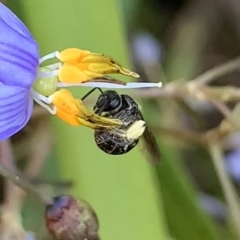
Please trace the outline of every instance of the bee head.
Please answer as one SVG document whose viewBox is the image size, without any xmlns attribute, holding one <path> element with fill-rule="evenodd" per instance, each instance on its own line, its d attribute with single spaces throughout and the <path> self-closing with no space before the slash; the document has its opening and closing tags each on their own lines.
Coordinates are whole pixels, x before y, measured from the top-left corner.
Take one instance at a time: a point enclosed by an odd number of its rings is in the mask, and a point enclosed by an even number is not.
<svg viewBox="0 0 240 240">
<path fill-rule="evenodd" d="M 121 97 L 117 92 L 110 90 L 104 92 L 99 96 L 97 101 L 93 108 L 93 109 L 96 114 L 100 114 L 103 112 L 111 112 L 115 110 L 116 111 L 121 107 L 122 103 Z"/>
</svg>

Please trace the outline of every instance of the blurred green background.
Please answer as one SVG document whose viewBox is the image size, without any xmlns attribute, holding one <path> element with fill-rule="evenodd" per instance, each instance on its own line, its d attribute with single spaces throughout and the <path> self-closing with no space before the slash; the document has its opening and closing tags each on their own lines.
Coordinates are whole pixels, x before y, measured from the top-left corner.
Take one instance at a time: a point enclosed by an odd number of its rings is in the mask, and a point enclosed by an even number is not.
<svg viewBox="0 0 240 240">
<path fill-rule="evenodd" d="M 143 114 L 156 136 L 162 153 L 162 157 L 160 166 L 152 166 L 145 158 L 143 144 L 124 156 L 110 156 L 100 151 L 95 144 L 92 130 L 81 127 L 77 128 L 69 126 L 52 116 L 50 122 L 53 129 L 55 145 L 44 165 L 42 175 L 47 178 L 73 181 L 74 184 L 70 191 L 73 195 L 84 198 L 93 206 L 97 213 L 100 223 L 100 235 L 102 240 L 198 240 L 237 239 L 226 216 L 221 217 L 224 207 L 212 214 L 219 200 L 224 201 L 221 190 L 209 157 L 205 149 L 189 141 L 185 142 L 178 136 L 177 140 L 162 130 L 165 126 L 173 128 L 186 129 L 194 131 L 205 131 L 215 126 L 222 119 L 215 110 L 202 107 L 193 102 L 186 108 L 187 103 L 168 98 L 144 99 L 136 98 L 143 107 Z M 29 0 L 9 0 L 5 3 L 20 17 L 29 28 L 39 44 L 41 55 L 71 47 L 75 47 L 109 55 L 125 66 L 138 72 L 141 76 L 141 81 L 167 82 L 177 79 L 191 79 L 210 67 L 236 56 L 240 49 L 238 29 L 229 15 L 233 9 L 229 10 L 221 1 L 217 1 L 170 0 L 100 0 L 50 0 L 33 1 Z M 39 224 L 43 225 L 41 205 L 37 209 L 34 200 L 25 205 L 23 215 L 26 228 L 38 232 Z M 71 88 L 75 96 L 83 97 L 88 88 Z M 234 84 L 239 75 L 228 76 L 228 83 Z M 206 202 L 206 196 L 214 198 L 213 203 Z M 193 118 L 188 109 L 195 111 Z M 128 81 L 133 79 L 118 77 Z M 220 79 L 216 84 L 223 84 Z M 129 95 L 134 92 L 126 90 Z"/>
</svg>

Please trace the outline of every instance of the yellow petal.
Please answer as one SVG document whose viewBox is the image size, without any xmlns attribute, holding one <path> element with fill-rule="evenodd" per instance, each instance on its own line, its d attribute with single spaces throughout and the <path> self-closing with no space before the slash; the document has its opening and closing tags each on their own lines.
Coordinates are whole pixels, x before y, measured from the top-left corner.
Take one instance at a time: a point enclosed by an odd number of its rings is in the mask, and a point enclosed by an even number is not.
<svg viewBox="0 0 240 240">
<path fill-rule="evenodd" d="M 100 77 L 104 78 L 106 76 L 103 74 L 99 73 L 88 70 L 83 70 L 83 72 L 87 77 L 88 79 L 86 80 L 90 80 L 96 78 L 102 78 Z"/>
<path fill-rule="evenodd" d="M 89 70 L 98 72 L 104 74 L 119 73 L 128 76 L 138 78 L 139 76 L 138 74 L 127 69 L 122 66 L 112 58 L 103 54 L 91 53 L 82 59 L 81 63 L 90 63 L 89 66 Z M 101 71 L 101 68 L 103 68 L 103 71 Z M 107 65 L 107 69 L 106 67 Z"/>
<path fill-rule="evenodd" d="M 65 89 L 61 89 L 55 93 L 54 92 L 52 104 L 57 108 L 56 117 L 57 115 L 60 119 L 73 126 L 78 126 L 82 125 L 86 126 L 87 125 L 84 119 L 83 120 L 80 118 L 86 118 L 86 114 L 84 113 L 88 111 L 88 110 L 83 104 L 81 108 L 77 107 L 76 101 L 72 95 L 71 92 Z"/>
<path fill-rule="evenodd" d="M 108 74 L 117 73 L 132 77 L 138 78 L 139 76 L 138 74 L 127 69 L 117 62 L 112 58 L 103 54 L 95 53 L 90 52 L 90 51 L 78 49 L 76 48 L 69 48 L 59 53 L 59 54 L 58 58 L 64 63 L 63 65 L 67 64 L 76 66 L 81 70 L 89 70 L 96 73 L 101 74 Z M 63 81 L 68 81 L 72 82 L 72 77 L 70 77 L 70 80 L 65 79 L 67 78 L 63 78 L 62 77 Z M 74 77 L 76 73 L 74 72 Z"/>
<path fill-rule="evenodd" d="M 77 117 L 76 116 L 63 111 L 61 109 L 57 109 L 56 116 L 60 118 L 62 120 L 70 125 L 75 126 L 80 126 L 81 124 Z"/>
<path fill-rule="evenodd" d="M 72 83 L 72 84 L 76 83 L 80 83 L 85 82 L 87 81 L 89 77 L 82 71 L 80 69 L 73 65 L 64 64 L 60 69 L 59 71 L 58 78 L 60 82 L 68 83 Z"/>
<path fill-rule="evenodd" d="M 69 84 L 77 84 L 87 82 L 99 82 L 112 83 L 120 85 L 126 85 L 126 82 L 121 81 L 110 77 L 100 73 L 93 72 L 89 70 L 81 70 L 75 66 L 73 65 L 64 64 L 60 69 L 58 78 L 60 82 L 66 83 Z"/>
<path fill-rule="evenodd" d="M 79 123 L 84 126 L 89 128 L 98 130 L 100 129 L 102 130 L 108 128 L 106 125 L 96 124 L 81 118 L 78 118 Z"/>
<path fill-rule="evenodd" d="M 114 66 L 108 65 L 110 64 L 102 63 L 101 64 L 95 63 L 91 63 L 93 64 L 89 64 L 88 69 L 90 71 L 99 73 L 104 74 L 118 73 L 119 71 L 119 69 Z"/>
<path fill-rule="evenodd" d="M 75 48 L 68 48 L 59 53 L 59 58 L 62 62 L 72 64 L 76 64 L 82 61 L 82 59 L 91 54 L 91 52 L 86 50 L 83 50 Z"/>
<path fill-rule="evenodd" d="M 57 91 L 54 93 L 52 102 L 53 104 L 56 108 L 61 110 L 69 114 L 75 115 L 76 116 L 79 112 L 79 110 L 76 105 L 75 100 L 70 91 L 69 91 L 65 89 L 59 89 L 61 90 Z"/>
<path fill-rule="evenodd" d="M 95 114 L 87 108 L 84 104 L 81 99 L 76 99 L 72 96 L 71 92 L 66 89 L 60 89 L 60 90 L 54 93 L 52 103 L 57 109 L 56 116 L 57 116 L 62 120 L 73 126 L 78 126 L 82 125 L 93 129 L 105 128 L 106 129 L 111 129 L 114 127 L 121 126 L 122 124 L 121 120 L 115 119 L 111 119 L 99 116 L 100 115 Z"/>
</svg>

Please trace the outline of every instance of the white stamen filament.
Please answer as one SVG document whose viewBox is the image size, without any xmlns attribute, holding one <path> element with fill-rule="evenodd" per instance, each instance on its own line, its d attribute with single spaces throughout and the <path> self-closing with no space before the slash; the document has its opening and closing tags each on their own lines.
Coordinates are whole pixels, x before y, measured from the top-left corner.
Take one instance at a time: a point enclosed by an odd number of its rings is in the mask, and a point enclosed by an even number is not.
<svg viewBox="0 0 240 240">
<path fill-rule="evenodd" d="M 54 106 L 48 106 L 53 103 L 52 102 L 53 95 L 52 95 L 48 97 L 46 97 L 38 93 L 32 88 L 30 91 L 32 97 L 34 101 L 38 103 L 41 106 L 47 110 L 50 114 L 55 115 L 57 111 L 57 108 Z"/>
<path fill-rule="evenodd" d="M 45 61 L 56 57 L 57 59 L 59 55 L 59 51 L 54 51 L 56 52 L 53 52 L 44 56 L 40 58 L 39 62 L 39 66 L 40 65 Z"/>
<path fill-rule="evenodd" d="M 96 87 L 103 88 L 120 89 L 126 89 L 143 88 L 149 88 L 158 87 L 158 88 L 162 87 L 162 82 L 156 83 L 148 83 L 132 82 L 128 83 L 125 85 L 121 85 L 112 83 L 98 82 L 91 82 L 81 83 L 71 84 L 59 82 L 57 86 L 58 87 L 60 88 L 77 86 L 86 87 Z"/>
</svg>

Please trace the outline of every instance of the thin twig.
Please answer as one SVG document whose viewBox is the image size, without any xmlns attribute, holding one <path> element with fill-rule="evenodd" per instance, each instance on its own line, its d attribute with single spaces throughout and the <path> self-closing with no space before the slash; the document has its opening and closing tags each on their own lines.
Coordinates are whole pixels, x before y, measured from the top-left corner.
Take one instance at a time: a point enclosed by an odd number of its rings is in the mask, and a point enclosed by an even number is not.
<svg viewBox="0 0 240 240">
<path fill-rule="evenodd" d="M 48 118 L 42 117 L 37 120 L 35 120 L 34 133 L 32 137 L 31 138 L 27 164 L 24 169 L 24 175 L 25 175 L 29 178 L 33 179 L 37 177 L 43 166 L 44 162 L 47 158 L 47 157 L 51 150 L 54 141 L 51 132 L 51 128 L 49 123 Z"/>
<path fill-rule="evenodd" d="M 239 124 L 234 117 L 231 110 L 223 103 L 213 96 L 207 91 L 206 91 L 200 87 L 200 89 L 198 91 L 202 92 L 200 93 L 205 95 L 204 96 L 205 100 L 213 104 L 220 113 L 224 116 L 226 120 L 228 120 L 230 124 L 231 124 L 234 129 L 239 130 Z"/>
<path fill-rule="evenodd" d="M 190 95 L 194 97 L 194 92 L 189 92 L 187 91 L 188 87 L 188 85 L 195 86 L 206 85 L 213 81 L 214 80 L 224 75 L 237 70 L 239 69 L 240 71 L 240 57 L 238 57 L 234 59 L 222 64 L 216 66 L 205 72 L 197 77 L 191 81 L 183 81 L 175 80 L 159 89 L 138 90 L 134 91 L 133 95 L 137 96 L 135 97 L 148 98 L 164 97 L 171 98 L 185 98 L 189 96 Z M 214 90 L 217 95 L 222 94 L 221 87 L 218 87 L 219 88 Z M 236 96 L 238 88 L 234 88 L 229 90 L 234 90 L 234 94 L 235 92 L 234 98 L 236 98 Z M 232 100 L 231 99 L 230 95 L 228 100 Z M 222 88 L 226 88 L 224 85 Z M 197 95 L 196 98 L 197 100 Z"/>
<path fill-rule="evenodd" d="M 21 208 L 22 202 L 22 200 L 25 194 L 22 189 L 17 186 L 12 182 L 7 179 L 6 178 L 5 185 L 5 195 L 4 200 L 2 204 L 2 217 L 1 221 L 2 221 L 4 227 L 2 229 L 0 237 L 4 238 L 5 234 L 8 235 L 9 233 L 9 228 L 11 228 L 11 222 L 8 226 L 7 222 L 9 222 L 9 215 L 12 215 L 16 220 L 16 224 L 21 222 L 19 213 Z M 1 152 L 2 156 L 1 159 L 1 163 L 3 166 L 11 171 L 15 172 L 16 170 L 16 166 L 14 160 L 15 160 L 13 155 L 12 146 L 10 139 L 7 139 L 1 143 Z M 22 228 L 22 233 L 24 236 L 24 230 Z M 19 228 L 21 228 L 21 224 L 19 224 Z"/>
<path fill-rule="evenodd" d="M 11 181 L 19 187 L 23 189 L 24 191 L 33 195 L 41 202 L 45 205 L 51 204 L 52 203 L 52 199 L 51 197 L 44 194 L 38 189 L 25 180 L 18 174 L 11 172 L 6 168 L 1 165 L 0 166 L 0 175 L 1 175 L 5 178 Z"/>
<path fill-rule="evenodd" d="M 46 195 L 40 191 L 41 190 L 37 188 L 32 185 L 17 173 L 15 172 L 17 171 L 11 171 L 1 164 L 0 165 L 0 175 L 1 175 L 8 180 L 12 181 L 15 184 L 19 187 L 23 189 L 24 191 L 33 195 L 41 202 L 45 205 L 51 204 L 52 203 L 52 199 L 50 196 Z M 2 160 L 4 163 L 4 160 L 3 160 L 6 156 L 6 154 L 4 154 L 5 149 L 5 141 L 1 142 L 0 143 L 0 151 Z"/>
<path fill-rule="evenodd" d="M 234 59 L 227 62 L 214 67 L 200 75 L 193 80 L 195 84 L 204 85 L 208 84 L 214 80 L 220 77 L 236 70 L 240 69 L 240 57 L 238 57 Z"/>
<path fill-rule="evenodd" d="M 215 168 L 220 183 L 229 209 L 230 215 L 230 217 L 234 226 L 238 239 L 240 239 L 240 227 L 239 229 L 240 223 L 240 216 L 239 201 L 238 196 L 232 183 L 228 175 L 224 166 L 224 160 L 222 150 L 218 143 L 214 143 L 209 146 L 209 151 L 212 158 L 213 164 Z"/>
</svg>

